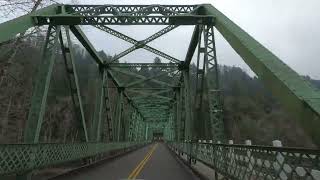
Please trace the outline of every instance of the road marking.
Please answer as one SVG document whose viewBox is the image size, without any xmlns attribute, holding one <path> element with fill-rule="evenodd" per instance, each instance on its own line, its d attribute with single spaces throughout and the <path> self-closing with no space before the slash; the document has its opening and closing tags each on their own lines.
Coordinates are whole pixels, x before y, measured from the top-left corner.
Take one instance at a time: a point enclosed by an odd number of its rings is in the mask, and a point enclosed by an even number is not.
<svg viewBox="0 0 320 180">
<path fill-rule="evenodd" d="M 152 154 L 156 148 L 158 144 L 155 144 L 148 152 L 144 158 L 137 166 L 130 174 L 128 178 L 129 179 L 134 179 L 138 176 L 142 169 L 150 158 Z"/>
<path fill-rule="evenodd" d="M 137 179 L 136 178 L 140 173 L 144 167 L 151 157 L 156 148 L 158 144 L 156 144 L 152 150 L 148 157 L 139 168 L 136 172 L 134 176 L 133 175 L 133 179 Z"/>
<path fill-rule="evenodd" d="M 153 144 L 152 148 L 150 148 L 143 160 L 138 164 L 136 168 L 132 171 L 128 178 L 129 180 L 131 178 L 136 171 L 147 158 L 152 150 L 152 149 L 154 146 Z"/>
</svg>

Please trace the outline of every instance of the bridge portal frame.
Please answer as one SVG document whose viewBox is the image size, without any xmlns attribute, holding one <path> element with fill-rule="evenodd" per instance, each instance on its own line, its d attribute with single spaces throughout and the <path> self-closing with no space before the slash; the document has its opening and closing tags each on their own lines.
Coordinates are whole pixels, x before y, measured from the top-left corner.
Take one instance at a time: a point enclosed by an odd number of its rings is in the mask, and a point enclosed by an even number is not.
<svg viewBox="0 0 320 180">
<path fill-rule="evenodd" d="M 13 148 L 8 145 L 0 145 L 1 150 L 6 153 L 1 154 L 2 160 L 18 165 L 16 169 L 11 169 L 10 163 L 1 170 L 0 174 L 14 172 L 23 174 L 20 178 L 28 178 L 27 172 L 34 169 L 47 166 L 53 164 L 48 160 L 43 164 L 25 163 L 32 158 L 37 159 L 37 153 L 43 145 L 38 144 L 40 132 L 46 105 L 46 99 L 48 91 L 56 52 L 60 44 L 66 64 L 69 69 L 70 88 L 73 92 L 72 97 L 82 125 L 83 133 L 83 141 L 88 142 L 101 142 L 102 108 L 110 108 L 107 82 L 109 78 L 115 85 L 119 92 L 119 102 L 116 113 L 108 115 L 107 119 L 110 135 L 110 141 L 119 141 L 123 135 L 120 127 L 123 122 L 122 116 L 124 99 L 131 105 L 134 119 L 129 127 L 128 140 L 143 141 L 146 135 L 140 132 L 146 132 L 147 127 L 144 122 L 148 118 L 138 105 L 142 103 L 138 101 L 135 103 L 126 91 L 126 87 L 115 77 L 114 72 L 118 71 L 126 73 L 120 68 L 140 66 L 166 68 L 177 68 L 180 73 L 180 78 L 176 85 L 172 84 L 168 86 L 174 91 L 174 97 L 168 98 L 156 93 L 145 93 L 145 97 L 153 96 L 162 98 L 161 103 L 168 102 L 176 111 L 163 118 L 170 119 L 170 126 L 166 127 L 171 140 L 182 141 L 192 141 L 198 138 L 208 138 L 216 140 L 222 140 L 224 135 L 222 114 L 223 112 L 219 84 L 217 58 L 214 39 L 214 29 L 215 27 L 257 75 L 292 114 L 299 118 L 302 125 L 316 143 L 320 144 L 320 135 L 315 127 L 319 127 L 320 105 L 320 93 L 306 81 L 277 57 L 210 4 L 190 5 L 68 5 L 56 4 L 0 24 L 0 44 L 14 39 L 18 34 L 27 31 L 30 27 L 48 25 L 47 35 L 42 55 L 43 59 L 40 66 L 34 91 L 30 110 L 25 130 L 25 143 L 23 147 L 33 153 L 25 154 L 26 158 L 20 158 L 24 151 L 19 148 Z M 99 67 L 101 83 L 97 93 L 100 98 L 95 107 L 95 113 L 91 128 L 88 130 L 84 117 L 78 80 L 74 62 L 70 33 L 71 31 L 92 57 Z M 190 44 L 184 61 L 179 60 L 146 44 L 179 26 L 195 25 Z M 91 25 L 110 34 L 133 44 L 131 48 L 117 55 L 113 60 L 109 62 L 101 58 L 99 54 L 78 25 Z M 170 61 L 170 65 L 166 64 L 118 64 L 112 63 L 138 48 L 143 48 Z M 106 25 L 169 25 L 165 28 L 144 40 L 138 41 L 111 28 Z M 197 68 L 197 81 L 195 99 L 192 98 L 189 67 L 198 45 Z M 204 103 L 209 104 L 210 120 L 196 120 L 200 127 L 195 129 L 195 120 L 201 112 Z M 151 81 L 162 85 L 167 84 L 152 77 L 142 77 L 136 74 L 141 80 L 135 84 Z M 79 155 L 76 159 L 93 156 L 102 152 L 98 150 L 83 156 Z M 66 32 L 66 39 L 65 43 L 61 32 L 63 28 Z M 204 40 L 204 48 L 200 44 L 202 36 Z M 5 160 L 8 153 L 12 153 L 9 160 Z M 210 71 L 214 72 L 212 77 L 207 75 Z M 192 114 L 194 109 L 198 110 L 196 115 Z M 204 57 L 201 63 L 200 56 Z M 170 131 L 170 128 L 179 130 Z M 61 151 L 55 153 L 66 153 Z M 212 79 L 214 83 L 209 83 Z M 37 144 L 36 149 L 33 144 Z"/>
</svg>

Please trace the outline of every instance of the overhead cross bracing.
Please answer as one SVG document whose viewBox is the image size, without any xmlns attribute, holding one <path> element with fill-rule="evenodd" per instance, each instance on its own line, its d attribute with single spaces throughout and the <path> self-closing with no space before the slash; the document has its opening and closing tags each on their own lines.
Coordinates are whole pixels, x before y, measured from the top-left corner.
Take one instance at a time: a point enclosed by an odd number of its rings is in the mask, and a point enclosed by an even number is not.
<svg viewBox="0 0 320 180">
<path fill-rule="evenodd" d="M 320 125 L 320 93 L 311 86 L 295 72 L 238 26 L 211 5 L 207 4 L 191 5 L 63 5 L 59 4 L 47 7 L 4 23 L 0 24 L 0 44 L 15 38 L 18 33 L 22 33 L 34 26 L 40 26 L 48 28 L 42 51 L 42 59 L 36 77 L 28 115 L 24 130 L 24 144 L 0 144 L 0 174 L 15 174 L 20 178 L 27 178 L 33 170 L 71 161 L 89 159 L 90 163 L 106 152 L 127 149 L 144 145 L 153 138 L 153 133 L 162 133 L 165 139 L 174 150 L 187 154 L 189 162 L 193 159 L 205 162 L 225 177 L 239 178 L 238 171 L 230 171 L 227 167 L 235 167 L 240 171 L 245 170 L 242 177 L 249 177 L 253 174 L 258 177 L 273 177 L 287 164 L 291 169 L 302 168 L 308 172 L 319 169 L 318 163 L 314 163 L 319 157 L 319 153 L 313 150 L 241 145 L 227 145 L 223 117 L 224 112 L 218 67 L 218 60 L 215 44 L 215 33 L 217 29 L 222 35 L 272 92 L 281 101 L 288 111 L 300 119 L 301 125 L 316 143 L 320 144 L 320 135 L 316 127 Z M 77 117 L 80 143 L 71 142 L 47 144 L 39 143 L 46 110 L 48 92 L 57 54 L 61 54 L 65 63 L 71 98 Z M 96 91 L 92 117 L 85 116 L 83 93 L 80 86 L 72 34 L 73 34 L 95 62 L 98 85 L 94 86 Z M 167 54 L 153 47 L 149 43 L 167 33 L 185 25 L 193 25 L 194 29 L 189 46 L 184 59 L 175 58 L 175 54 Z M 80 27 L 86 25 L 90 25 L 110 35 L 131 43 L 131 47 L 111 58 L 106 58 L 99 54 Z M 163 29 L 144 39 L 135 39 L 114 29 L 112 25 L 167 25 Z M 122 58 L 134 51 L 142 48 L 149 51 L 162 58 L 167 59 L 169 63 L 122 63 Z M 285 156 L 286 164 L 279 165 L 279 169 L 261 164 L 253 164 L 245 160 L 261 156 L 260 162 L 277 163 L 274 154 Z M 190 64 L 194 55 L 196 56 L 196 69 L 193 75 L 190 71 Z M 311 177 L 313 173 L 306 173 L 300 177 Z M 300 158 L 307 163 L 298 163 Z M 314 169 L 309 164 L 316 164 Z M 198 140 L 211 140 L 205 142 Z"/>
</svg>

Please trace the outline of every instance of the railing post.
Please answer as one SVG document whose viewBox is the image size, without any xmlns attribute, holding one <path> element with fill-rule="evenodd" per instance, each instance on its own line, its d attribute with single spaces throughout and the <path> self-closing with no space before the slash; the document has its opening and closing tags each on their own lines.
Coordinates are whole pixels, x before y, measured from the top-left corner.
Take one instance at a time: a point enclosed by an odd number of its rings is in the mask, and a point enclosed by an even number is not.
<svg viewBox="0 0 320 180">
<path fill-rule="evenodd" d="M 251 155 L 251 151 L 249 148 L 247 151 L 247 156 L 246 154 L 247 158 L 246 157 L 247 161 L 246 163 L 248 163 L 248 167 L 249 171 L 253 171 L 253 167 L 251 163 L 250 163 L 253 158 Z M 245 145 L 250 146 L 252 145 L 252 141 L 250 140 L 246 140 L 245 143 Z M 248 178 L 246 177 L 247 173 L 246 173 L 245 172 L 243 178 Z"/>
<path fill-rule="evenodd" d="M 283 155 L 279 152 L 277 152 L 276 155 L 275 160 L 276 158 L 276 162 L 273 163 L 274 168 L 277 172 L 278 173 L 274 176 L 278 177 L 279 176 L 284 179 L 288 178 L 285 174 L 287 173 L 283 172 L 283 170 L 280 171 L 280 170 L 283 165 L 285 161 L 285 159 Z M 274 140 L 273 142 L 272 140 L 272 145 L 275 147 L 282 147 L 282 142 L 279 140 Z"/>
<path fill-rule="evenodd" d="M 234 151 L 233 147 L 229 147 L 228 154 L 229 152 L 228 159 L 228 164 L 227 169 L 228 167 L 227 171 L 229 174 L 232 170 L 230 169 L 233 168 L 232 164 L 235 163 L 234 155 Z M 230 145 L 234 144 L 233 140 L 228 140 L 228 144 Z"/>
</svg>

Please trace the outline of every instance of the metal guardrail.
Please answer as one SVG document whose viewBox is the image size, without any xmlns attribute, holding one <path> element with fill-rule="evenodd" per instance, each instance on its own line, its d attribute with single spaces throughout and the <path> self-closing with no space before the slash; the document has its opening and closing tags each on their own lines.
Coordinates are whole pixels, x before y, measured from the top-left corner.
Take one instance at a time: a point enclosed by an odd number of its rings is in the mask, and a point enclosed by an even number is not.
<svg viewBox="0 0 320 180">
<path fill-rule="evenodd" d="M 221 144 L 207 143 L 173 142 L 168 142 L 169 147 L 170 147 L 177 152 L 184 153 L 193 159 L 200 161 L 214 169 L 215 171 L 228 178 L 240 180 L 263 179 L 276 179 L 283 180 L 288 179 L 293 180 L 297 179 L 320 180 L 320 150 L 313 149 L 291 148 L 266 146 L 244 145 Z"/>
<path fill-rule="evenodd" d="M 144 145 L 148 142 L 119 142 L 115 143 L 83 143 L 61 144 L 0 144 L 0 175 L 16 174 L 27 171 L 46 167 L 63 163 L 81 159 L 86 158 L 92 157 L 99 154 L 116 150 L 126 149 L 130 148 L 134 148 L 138 146 Z"/>
</svg>

